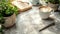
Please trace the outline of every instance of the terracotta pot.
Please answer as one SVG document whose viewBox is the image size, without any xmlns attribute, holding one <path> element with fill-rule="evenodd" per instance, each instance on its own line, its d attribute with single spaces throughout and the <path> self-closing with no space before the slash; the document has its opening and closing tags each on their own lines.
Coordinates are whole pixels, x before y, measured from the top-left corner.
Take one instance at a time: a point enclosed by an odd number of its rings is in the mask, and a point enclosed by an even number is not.
<svg viewBox="0 0 60 34">
<path fill-rule="evenodd" d="M 55 10 L 58 10 L 58 4 L 56 4 L 48 3 L 48 7 L 49 6 Z"/>
<path fill-rule="evenodd" d="M 4 17 L 5 21 L 5 23 L 3 25 L 6 27 L 10 27 L 14 25 L 15 23 L 16 15 L 14 14 L 8 17 Z"/>
</svg>

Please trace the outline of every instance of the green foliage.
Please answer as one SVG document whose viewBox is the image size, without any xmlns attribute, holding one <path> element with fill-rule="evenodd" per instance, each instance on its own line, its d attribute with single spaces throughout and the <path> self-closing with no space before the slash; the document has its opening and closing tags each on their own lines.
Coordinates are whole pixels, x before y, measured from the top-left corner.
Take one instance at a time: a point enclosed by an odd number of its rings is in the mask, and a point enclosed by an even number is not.
<svg viewBox="0 0 60 34">
<path fill-rule="evenodd" d="M 2 2 L 1 4 L 0 2 L 0 11 L 1 15 L 5 16 L 9 16 L 18 11 L 17 7 L 12 5 L 11 3 Z"/>
<path fill-rule="evenodd" d="M 18 8 L 10 3 L 8 0 L 0 0 L 0 24 L 4 24 L 5 20 L 4 22 L 4 17 L 7 17 L 12 15 L 15 14 L 13 13 L 18 14 Z"/>
<path fill-rule="evenodd" d="M 4 26 L 0 24 L 0 34 L 4 34 L 4 31 L 3 31 L 5 27 Z"/>
<path fill-rule="evenodd" d="M 0 17 L 0 24 L 4 24 L 5 21 L 3 17 Z"/>
<path fill-rule="evenodd" d="M 49 2 L 55 4 L 60 4 L 60 0 L 46 0 L 44 1 Z"/>
</svg>

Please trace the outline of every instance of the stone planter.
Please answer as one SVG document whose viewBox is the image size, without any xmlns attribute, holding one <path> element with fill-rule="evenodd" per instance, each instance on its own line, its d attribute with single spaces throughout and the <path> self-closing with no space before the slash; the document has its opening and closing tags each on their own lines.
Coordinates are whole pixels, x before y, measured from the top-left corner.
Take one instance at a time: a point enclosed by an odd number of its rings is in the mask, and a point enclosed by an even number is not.
<svg viewBox="0 0 60 34">
<path fill-rule="evenodd" d="M 16 15 L 14 14 L 8 17 L 4 17 L 5 21 L 5 23 L 3 25 L 6 27 L 10 27 L 14 25 L 15 23 L 15 21 Z"/>
</svg>

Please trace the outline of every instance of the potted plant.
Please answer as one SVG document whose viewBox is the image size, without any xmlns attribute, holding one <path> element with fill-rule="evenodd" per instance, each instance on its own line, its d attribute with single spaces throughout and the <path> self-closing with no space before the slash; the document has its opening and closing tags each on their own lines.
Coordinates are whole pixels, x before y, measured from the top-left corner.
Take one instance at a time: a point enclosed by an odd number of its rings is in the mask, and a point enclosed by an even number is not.
<svg viewBox="0 0 60 34">
<path fill-rule="evenodd" d="M 58 7 L 60 3 L 60 0 L 45 0 L 46 2 L 47 4 L 48 2 L 48 6 L 52 7 L 54 10 L 58 10 Z"/>
<path fill-rule="evenodd" d="M 17 7 L 11 4 L 11 3 L 4 0 L 2 0 L 0 3 L 0 24 L 1 24 L 5 27 L 9 27 L 14 25 L 15 23 L 16 14 L 19 14 L 17 13 L 18 9 Z"/>
</svg>

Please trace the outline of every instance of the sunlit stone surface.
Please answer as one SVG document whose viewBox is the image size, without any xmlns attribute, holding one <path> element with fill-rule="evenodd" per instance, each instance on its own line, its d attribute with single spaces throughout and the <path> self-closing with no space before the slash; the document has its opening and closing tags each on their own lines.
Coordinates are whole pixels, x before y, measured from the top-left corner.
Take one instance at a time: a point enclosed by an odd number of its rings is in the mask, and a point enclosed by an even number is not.
<svg viewBox="0 0 60 34">
<path fill-rule="evenodd" d="M 39 13 L 38 7 L 34 7 L 34 5 L 32 9 L 22 13 L 17 16 L 16 24 L 17 25 L 12 28 L 5 31 L 5 34 L 60 34 L 59 31 L 60 33 L 60 26 L 59 28 L 60 24 L 58 21 L 57 24 L 54 26 L 52 26 L 40 32 L 39 31 L 39 30 L 52 23 L 54 21 L 50 20 L 52 21 L 47 20 L 49 21 L 41 20 Z M 58 25 L 58 23 L 59 23 L 59 24 Z"/>
</svg>

